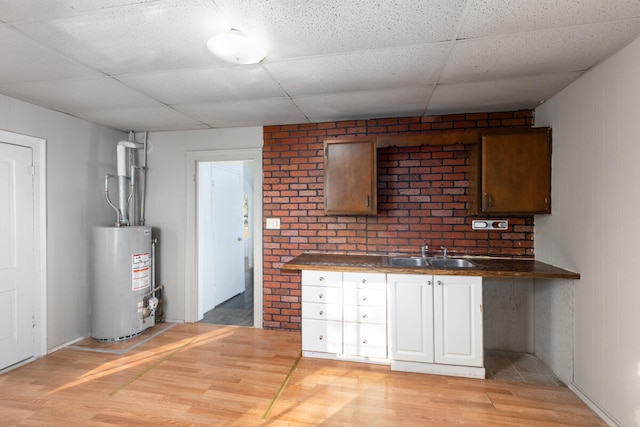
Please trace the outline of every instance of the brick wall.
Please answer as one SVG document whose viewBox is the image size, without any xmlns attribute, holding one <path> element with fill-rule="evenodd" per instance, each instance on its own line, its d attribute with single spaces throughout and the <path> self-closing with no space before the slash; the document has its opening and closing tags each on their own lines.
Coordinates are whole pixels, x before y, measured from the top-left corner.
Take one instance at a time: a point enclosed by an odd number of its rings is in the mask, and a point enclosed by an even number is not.
<svg viewBox="0 0 640 427">
<path fill-rule="evenodd" d="M 453 253 L 533 257 L 533 217 L 509 218 L 509 230 L 501 232 L 473 231 L 466 209 L 467 195 L 468 147 L 462 144 L 442 146 L 392 147 L 378 149 L 378 216 L 325 216 L 323 210 L 323 140 L 343 136 L 410 134 L 484 128 L 532 127 L 534 119 L 533 110 L 509 112 L 464 114 L 274 126 L 264 127 L 263 168 L 264 218 L 281 218 L 281 230 L 266 230 L 263 222 L 264 244 L 264 327 L 275 329 L 300 329 L 300 273 L 281 271 L 283 263 L 306 251 L 346 251 L 356 253 L 397 253 L 418 254 L 420 245 L 426 240 L 432 248 L 446 247 Z"/>
</svg>

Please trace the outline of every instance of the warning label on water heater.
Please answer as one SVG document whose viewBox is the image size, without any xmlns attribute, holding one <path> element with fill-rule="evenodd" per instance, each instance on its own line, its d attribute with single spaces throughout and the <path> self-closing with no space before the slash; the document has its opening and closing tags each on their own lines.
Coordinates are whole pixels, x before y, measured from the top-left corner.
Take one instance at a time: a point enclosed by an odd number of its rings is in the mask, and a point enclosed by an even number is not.
<svg viewBox="0 0 640 427">
<path fill-rule="evenodd" d="M 140 254 L 134 254 L 132 257 L 132 290 L 136 291 L 150 286 L 150 258 L 149 253 L 144 253 Z"/>
</svg>

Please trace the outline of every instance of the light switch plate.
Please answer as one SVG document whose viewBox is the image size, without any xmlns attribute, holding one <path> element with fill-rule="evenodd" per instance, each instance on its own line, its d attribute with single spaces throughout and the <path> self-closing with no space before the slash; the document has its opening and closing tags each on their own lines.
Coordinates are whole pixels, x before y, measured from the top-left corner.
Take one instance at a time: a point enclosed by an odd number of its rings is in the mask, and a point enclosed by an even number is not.
<svg viewBox="0 0 640 427">
<path fill-rule="evenodd" d="M 472 220 L 472 229 L 477 230 L 508 230 L 508 220 L 495 220 L 489 219 L 487 220 Z"/>
<path fill-rule="evenodd" d="M 280 229 L 280 219 L 278 218 L 267 218 L 266 221 L 266 229 Z"/>
</svg>

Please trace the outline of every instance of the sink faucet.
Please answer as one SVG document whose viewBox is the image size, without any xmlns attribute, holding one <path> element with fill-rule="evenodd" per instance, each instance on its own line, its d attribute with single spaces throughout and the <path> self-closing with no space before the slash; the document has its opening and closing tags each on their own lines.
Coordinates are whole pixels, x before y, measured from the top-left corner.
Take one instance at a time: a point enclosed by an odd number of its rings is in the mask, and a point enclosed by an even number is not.
<svg viewBox="0 0 640 427">
<path fill-rule="evenodd" d="M 425 242 L 423 246 L 421 246 L 421 252 L 422 258 L 426 258 L 428 254 L 429 248 L 427 243 L 425 239 Z"/>
<path fill-rule="evenodd" d="M 443 258 L 447 258 L 447 248 L 443 246 L 441 248 L 443 252 Z"/>
</svg>

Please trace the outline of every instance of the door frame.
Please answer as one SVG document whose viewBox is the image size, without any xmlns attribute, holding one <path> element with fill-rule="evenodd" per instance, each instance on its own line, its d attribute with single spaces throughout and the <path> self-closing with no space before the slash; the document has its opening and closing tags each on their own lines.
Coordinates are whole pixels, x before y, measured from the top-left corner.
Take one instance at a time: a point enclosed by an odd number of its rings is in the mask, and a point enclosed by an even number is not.
<svg viewBox="0 0 640 427">
<path fill-rule="evenodd" d="M 46 194 L 46 139 L 0 130 L 0 143 L 6 143 L 31 148 L 33 157 L 34 175 L 33 186 L 34 234 L 34 264 L 36 268 L 34 274 L 35 285 L 34 290 L 34 309 L 35 323 L 34 328 L 33 357 L 38 358 L 47 354 L 47 273 L 47 251 Z M 8 368 L 12 369 L 15 365 Z"/>
<path fill-rule="evenodd" d="M 254 328 L 263 328 L 263 303 L 262 296 L 263 292 L 262 245 L 263 240 L 262 229 L 262 148 L 253 148 L 251 149 L 188 151 L 185 155 L 186 166 L 185 183 L 187 203 L 186 208 L 185 271 L 185 322 L 198 322 L 198 316 L 197 229 L 197 163 L 205 162 L 253 161 L 253 197 L 252 201 L 253 211 L 252 218 L 254 225 L 253 247 L 254 263 L 253 275 L 254 285 Z"/>
</svg>

